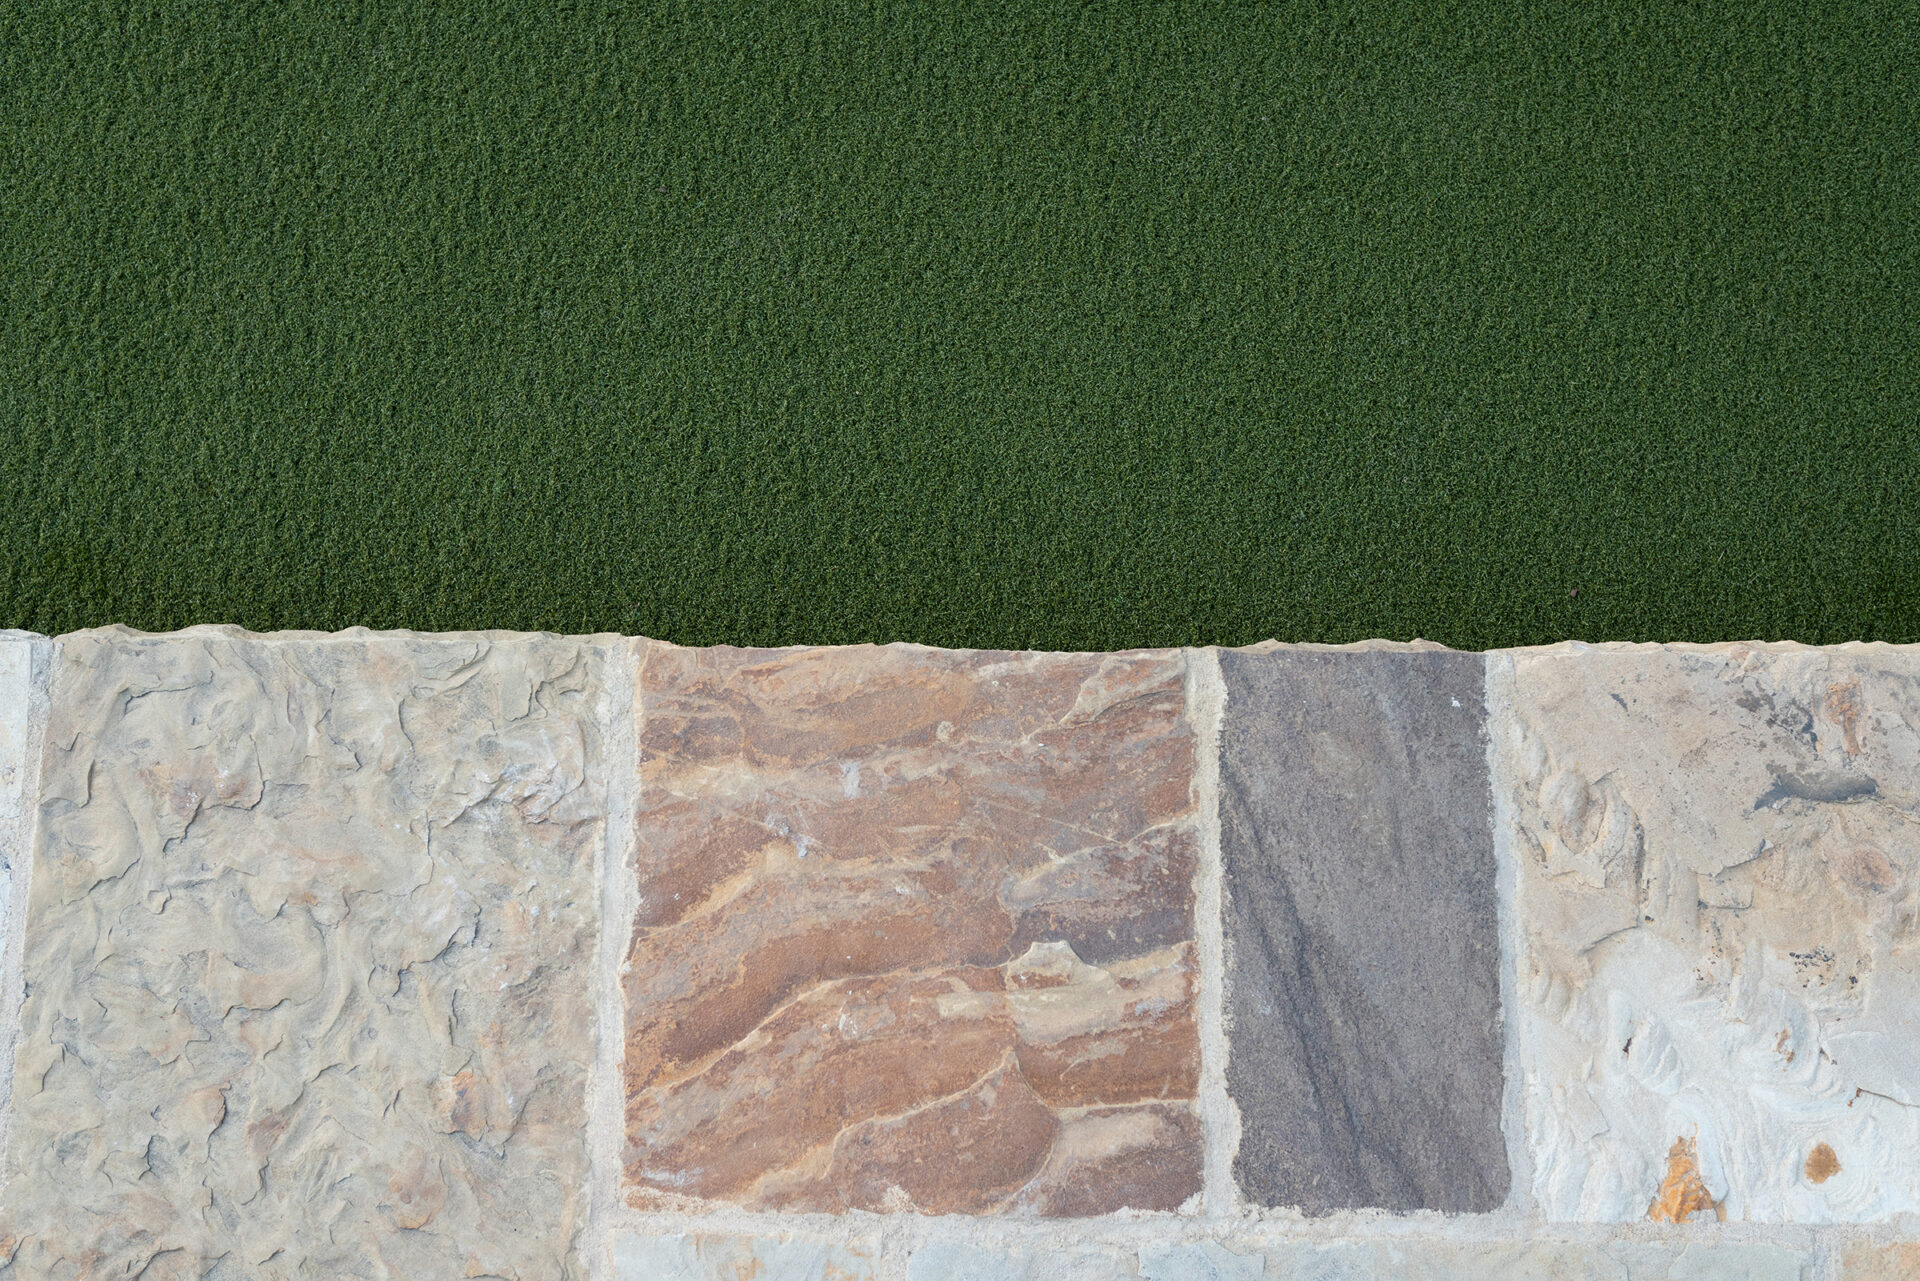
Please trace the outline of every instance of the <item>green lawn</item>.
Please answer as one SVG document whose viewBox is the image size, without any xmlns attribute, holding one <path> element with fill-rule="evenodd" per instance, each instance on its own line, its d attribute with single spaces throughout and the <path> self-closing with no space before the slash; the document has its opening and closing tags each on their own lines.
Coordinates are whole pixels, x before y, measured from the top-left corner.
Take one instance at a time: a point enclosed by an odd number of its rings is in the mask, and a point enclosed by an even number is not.
<svg viewBox="0 0 1920 1281">
<path fill-rule="evenodd" d="M 100 624 L 617 630 L 697 644 L 884 641 L 1050 648 L 1422 635 L 1466 648 L 1579 638 L 1920 638 L 1920 7 L 1387 1 L 1333 5 L 932 3 L 671 5 L 309 2 L 127 8 L 0 0 L 0 624 L 53 632 Z"/>
</svg>

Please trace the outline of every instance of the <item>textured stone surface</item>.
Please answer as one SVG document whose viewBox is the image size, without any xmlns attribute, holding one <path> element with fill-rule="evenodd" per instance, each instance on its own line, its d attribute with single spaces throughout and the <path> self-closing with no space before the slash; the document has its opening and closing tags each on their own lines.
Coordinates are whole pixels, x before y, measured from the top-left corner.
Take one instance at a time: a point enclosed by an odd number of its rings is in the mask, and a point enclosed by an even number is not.
<svg viewBox="0 0 1920 1281">
<path fill-rule="evenodd" d="M 988 1245 L 959 1241 L 934 1241 L 915 1248 L 908 1258 L 907 1281 L 1067 1281 L 1134 1281 L 1139 1275 L 1132 1262 L 1132 1252 L 1121 1247 L 1073 1246 Z"/>
<path fill-rule="evenodd" d="M 1844 1249 L 1838 1281 L 1912 1281 L 1920 1276 L 1920 1242 L 1901 1242 L 1897 1243 L 1856 1244 Z"/>
<path fill-rule="evenodd" d="M 1271 1252 L 1265 1276 L 1294 1281 L 1811 1281 L 1813 1260 L 1807 1252 L 1768 1244 L 1609 1243 L 1597 1244 L 1545 1241 L 1474 1242 L 1419 1240 L 1356 1242 Z M 1168 1273 L 1164 1281 L 1176 1281 L 1176 1274 Z"/>
<path fill-rule="evenodd" d="M 790 1237 L 747 1237 L 710 1234 L 682 1234 L 663 1236 L 621 1234 L 612 1245 L 615 1281 L 875 1281 L 878 1244 L 870 1240 L 846 1244 Z"/>
<path fill-rule="evenodd" d="M 1221 812 L 1231 1041 L 1226 1075 L 1243 1124 L 1234 1173 L 1249 1200 L 1319 1213 L 1350 1207 L 1484 1211 L 1500 1205 L 1510 1182 L 1499 1114 L 1502 1076 L 1497 903 L 1484 732 L 1482 657 L 1438 650 L 1220 653 L 1227 698 L 1221 750 Z"/>
<path fill-rule="evenodd" d="M 1058 655 L 939 651 L 903 646 L 775 651 L 696 650 L 640 645 L 639 810 L 634 851 L 640 903 L 627 963 L 627 1183 L 632 1204 L 663 1209 L 689 1196 L 759 1208 L 1083 1215 L 1123 1208 L 1174 1209 L 1199 1192 L 1202 1141 L 1193 1101 L 1198 1071 L 1192 897 L 1196 852 L 1193 731 L 1186 721 L 1182 654 Z"/>
<path fill-rule="evenodd" d="M 0 1126 L 4 1124 L 11 1093 L 17 985 L 13 912 L 14 880 L 27 865 L 36 772 L 37 744 L 32 725 L 37 704 L 43 708 L 45 671 L 52 652 L 49 641 L 25 632 L 0 631 Z M 0 1133 L 0 1158 L 5 1154 L 4 1133 Z"/>
<path fill-rule="evenodd" d="M 0 635 L 0 823 L 7 823 L 18 817 L 29 771 L 26 755 L 32 663 L 35 642 L 27 637 Z"/>
<path fill-rule="evenodd" d="M 0 635 L 0 955 L 4 954 L 8 936 L 12 870 L 23 857 L 27 826 L 23 803 L 33 771 L 28 756 L 29 726 L 34 648 L 46 645 L 21 635 Z"/>
<path fill-rule="evenodd" d="M 1920 830 L 1920 655 L 1879 645 L 1835 647 L 1565 647 L 1494 657 L 1489 676 L 1519 922 L 1517 1024 L 1535 1197 L 1553 1219 L 1717 1218 L 1783 1221 L 1868 1220 L 1920 1208 L 1920 938 L 1915 929 Z"/>
<path fill-rule="evenodd" d="M 573 1248 L 585 1206 L 584 1081 L 592 1044 L 593 866 L 603 823 L 592 650 L 550 638 L 370 637 L 272 642 L 206 629 L 165 639 L 108 631 L 65 637 L 54 683 L 26 947 L 26 979 L 0 1251 L 17 1277 L 501 1277 L 518 1281 L 582 1275 Z"/>
<path fill-rule="evenodd" d="M 974 1244 L 936 1243 L 921 1247 L 909 1259 L 908 1281 L 1205 1281 L 1811 1281 L 1813 1260 L 1806 1251 L 1765 1244 L 1525 1241 L 1470 1241 L 1424 1238 L 1386 1240 L 1259 1245 L 1243 1242 L 1185 1242 L 1149 1245 L 1135 1252 L 1118 1246 L 1099 1248 L 991 1247 Z"/>
</svg>

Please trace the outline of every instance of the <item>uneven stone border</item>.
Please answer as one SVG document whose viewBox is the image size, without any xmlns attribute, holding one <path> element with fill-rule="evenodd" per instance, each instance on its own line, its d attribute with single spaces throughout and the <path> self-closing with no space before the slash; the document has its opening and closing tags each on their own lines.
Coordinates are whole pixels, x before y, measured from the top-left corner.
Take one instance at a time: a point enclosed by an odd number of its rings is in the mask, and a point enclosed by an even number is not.
<svg viewBox="0 0 1920 1281">
<path fill-rule="evenodd" d="M 1466 655 L 1421 642 L 1049 655 L 886 647 L 698 651 L 616 636 L 250 633 L 206 626 L 160 637 L 111 628 L 56 639 L 0 632 L 0 843 L 6 960 L 0 1004 L 0 1276 L 368 1276 L 913 1278 L 1912 1277 L 1920 1264 L 1920 647 L 1576 644 Z"/>
</svg>

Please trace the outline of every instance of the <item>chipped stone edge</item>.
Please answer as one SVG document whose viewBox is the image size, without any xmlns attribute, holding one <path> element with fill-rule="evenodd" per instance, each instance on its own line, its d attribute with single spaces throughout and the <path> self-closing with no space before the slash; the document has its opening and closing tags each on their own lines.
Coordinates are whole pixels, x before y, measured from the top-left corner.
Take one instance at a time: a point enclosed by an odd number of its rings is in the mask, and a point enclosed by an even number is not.
<svg viewBox="0 0 1920 1281">
<path fill-rule="evenodd" d="M 28 701 L 26 734 L 22 744 L 22 780 L 18 811 L 1 836 L 17 851 L 10 870 L 10 891 L 5 953 L 0 960 L 0 1181 L 4 1179 L 11 1123 L 11 1102 L 15 1052 L 24 997 L 23 971 L 26 919 L 39 815 L 40 763 L 49 713 L 52 675 L 60 643 L 34 633 L 8 629 L 0 632 L 0 644 L 25 644 L 29 651 Z M 5 1198 L 5 1187 L 0 1183 L 0 1202 Z"/>
<path fill-rule="evenodd" d="M 1196 1100 L 1204 1133 L 1203 1214 L 1209 1218 L 1229 1218 L 1241 1208 L 1232 1166 L 1241 1139 L 1241 1117 L 1227 1087 L 1226 1067 L 1229 1050 L 1225 988 L 1225 943 L 1223 914 L 1223 875 L 1219 805 L 1219 756 L 1226 698 L 1217 652 L 1211 648 L 1186 650 L 1186 705 L 1196 738 L 1195 793 L 1198 803 L 1199 855 L 1195 879 L 1195 938 L 1198 952 L 1199 984 L 1197 1017 L 1201 1059 L 1199 1087 Z"/>
</svg>

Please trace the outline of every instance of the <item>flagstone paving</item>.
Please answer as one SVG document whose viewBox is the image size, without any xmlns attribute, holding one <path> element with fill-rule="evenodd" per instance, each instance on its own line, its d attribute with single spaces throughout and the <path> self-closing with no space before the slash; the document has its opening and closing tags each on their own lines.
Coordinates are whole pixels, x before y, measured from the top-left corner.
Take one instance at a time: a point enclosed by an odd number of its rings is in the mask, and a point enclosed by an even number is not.
<svg viewBox="0 0 1920 1281">
<path fill-rule="evenodd" d="M 0 1281 L 348 1277 L 739 1281 L 1238 1281 L 1532 1281 L 1905 1281 L 1920 1237 L 1920 649 L 1860 645 L 1562 646 L 1475 656 L 1424 644 L 1044 654 L 875 646 L 746 650 L 607 636 L 137 633 L 115 628 L 49 639 L 0 633 Z"/>
</svg>

